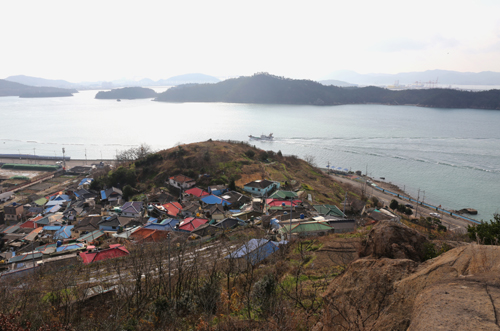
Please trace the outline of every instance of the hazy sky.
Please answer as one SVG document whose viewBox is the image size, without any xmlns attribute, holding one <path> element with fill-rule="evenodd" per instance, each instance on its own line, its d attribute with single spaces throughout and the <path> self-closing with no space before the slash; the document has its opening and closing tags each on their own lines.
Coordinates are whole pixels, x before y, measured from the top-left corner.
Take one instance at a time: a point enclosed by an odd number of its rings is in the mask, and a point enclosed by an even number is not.
<svg viewBox="0 0 500 331">
<path fill-rule="evenodd" d="M 216 76 L 247 75 L 262 71 L 294 78 L 320 79 L 337 70 L 352 70 L 362 73 L 392 73 L 438 69 L 462 71 L 500 71 L 500 1 L 421 0 L 315 1 L 220 1 L 216 0 L 190 1 L 182 0 L 154 1 L 66 0 L 62 1 L 36 0 L 17 1 L 0 1 L 0 78 L 19 74 L 54 79 L 64 79 L 74 82 L 148 77 L 154 79 L 167 78 L 175 75 L 198 72 Z"/>
</svg>

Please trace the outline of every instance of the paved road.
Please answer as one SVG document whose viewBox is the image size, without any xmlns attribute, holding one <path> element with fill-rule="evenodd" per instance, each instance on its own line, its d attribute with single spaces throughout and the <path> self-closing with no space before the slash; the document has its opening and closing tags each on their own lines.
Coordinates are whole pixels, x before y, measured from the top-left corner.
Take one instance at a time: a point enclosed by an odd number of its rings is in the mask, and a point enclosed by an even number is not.
<svg viewBox="0 0 500 331">
<path fill-rule="evenodd" d="M 407 199 L 403 199 L 388 193 L 380 191 L 372 186 L 368 185 L 366 187 L 366 193 L 369 197 L 374 196 L 378 198 L 384 205 L 388 206 L 391 200 L 394 199 L 399 203 L 405 205 L 409 203 L 417 208 L 417 204 L 413 202 L 409 202 Z M 475 223 L 441 212 L 439 212 L 442 222 L 449 230 L 462 232 L 467 229 L 468 225 L 471 225 Z M 352 185 L 360 189 L 366 184 L 343 176 L 335 175 L 331 175 L 331 177 L 340 182 Z M 413 209 L 414 214 L 418 217 L 422 216 L 426 217 L 430 216 L 430 212 L 435 214 L 436 210 L 426 206 L 418 205 L 418 210 Z M 393 185 L 381 182 L 371 180 L 383 189 L 395 192 L 395 189 Z M 400 197 L 402 192 L 397 192 L 395 193 L 400 193 Z M 410 197 L 412 200 L 417 200 L 411 197 Z M 408 198 L 408 195 L 404 196 Z"/>
</svg>

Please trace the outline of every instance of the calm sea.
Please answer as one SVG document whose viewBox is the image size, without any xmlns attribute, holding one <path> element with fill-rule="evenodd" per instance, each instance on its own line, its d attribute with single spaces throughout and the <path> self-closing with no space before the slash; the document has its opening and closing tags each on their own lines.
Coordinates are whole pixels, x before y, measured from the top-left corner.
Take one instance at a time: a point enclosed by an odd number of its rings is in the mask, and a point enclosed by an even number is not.
<svg viewBox="0 0 500 331">
<path fill-rule="evenodd" d="M 425 201 L 451 209 L 470 207 L 479 210 L 478 219 L 490 220 L 495 212 L 500 211 L 500 111 L 461 109 L 441 109 L 404 106 L 362 105 L 332 106 L 328 107 L 207 103 L 161 103 L 148 100 L 94 100 L 96 91 L 84 91 L 67 98 L 22 99 L 15 97 L 0 97 L 0 153 L 35 153 L 39 155 L 61 155 L 64 146 L 69 157 L 87 159 L 113 158 L 116 152 L 145 142 L 157 150 L 169 148 L 179 143 L 188 143 L 215 139 L 248 140 L 248 136 L 273 133 L 276 138 L 273 142 L 253 142 L 258 148 L 302 156 L 313 155 L 318 166 L 325 167 L 329 163 L 336 168 L 366 171 L 374 178 L 385 177 L 386 181 L 399 185 L 415 197 L 419 188 L 421 200 L 425 195 Z"/>
</svg>

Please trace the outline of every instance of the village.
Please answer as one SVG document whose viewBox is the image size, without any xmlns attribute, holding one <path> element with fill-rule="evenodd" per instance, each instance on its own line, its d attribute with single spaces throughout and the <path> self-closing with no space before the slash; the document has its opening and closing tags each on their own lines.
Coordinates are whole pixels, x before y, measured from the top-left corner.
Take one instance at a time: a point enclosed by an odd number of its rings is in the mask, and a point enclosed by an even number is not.
<svg viewBox="0 0 500 331">
<path fill-rule="evenodd" d="M 70 185 L 57 185 L 57 191 L 41 196 L 33 193 L 14 202 L 6 202 L 0 215 L 2 242 L 2 276 L 19 275 L 50 264 L 63 265 L 78 263 L 86 264 L 127 255 L 129 245 L 168 240 L 172 233 L 188 241 L 206 241 L 219 234 L 229 232 L 239 227 L 254 226 L 264 229 L 267 241 L 284 242 L 292 236 L 322 235 L 335 232 L 353 232 L 356 225 L 354 219 L 348 219 L 336 205 L 316 205 L 307 200 L 307 192 L 282 190 L 278 181 L 258 180 L 247 183 L 242 187 L 232 189 L 225 185 L 214 185 L 206 187 L 197 187 L 195 179 L 181 174 L 169 177 L 164 189 L 160 189 L 154 194 L 145 195 L 141 201 L 124 201 L 122 189 L 112 187 L 99 191 L 91 190 L 93 167 L 77 166 L 66 171 L 56 167 L 17 164 L 16 168 L 38 170 L 40 166 L 52 170 L 52 182 L 70 181 Z M 388 211 L 384 210 L 388 218 L 397 217 Z M 4 164 L 3 168 L 9 168 L 9 164 Z"/>
</svg>

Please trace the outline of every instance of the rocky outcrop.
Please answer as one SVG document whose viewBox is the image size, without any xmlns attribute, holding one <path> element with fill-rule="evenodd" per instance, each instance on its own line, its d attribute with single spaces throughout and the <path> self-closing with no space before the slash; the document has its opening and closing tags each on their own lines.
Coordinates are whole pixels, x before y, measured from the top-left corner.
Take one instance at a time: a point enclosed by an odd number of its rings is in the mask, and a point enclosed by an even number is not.
<svg viewBox="0 0 500 331">
<path fill-rule="evenodd" d="M 375 225 L 365 241 L 363 241 L 359 254 L 360 257 L 370 256 L 376 258 L 385 257 L 395 259 L 410 259 L 421 263 L 424 259 L 426 246 L 429 242 L 426 237 L 414 230 L 393 221 L 381 221 Z"/>
<path fill-rule="evenodd" d="M 317 326 L 316 330 L 356 329 L 391 330 L 500 330 L 500 247 L 470 244 L 452 249 L 436 258 L 421 263 L 417 262 L 422 245 L 426 242 L 412 230 L 400 225 L 394 223 L 375 226 L 361 250 L 369 256 L 353 261 L 343 274 L 333 281 L 324 295 L 326 306 L 323 320 Z M 388 255 L 397 257 L 404 254 L 405 258 L 387 258 Z"/>
</svg>

